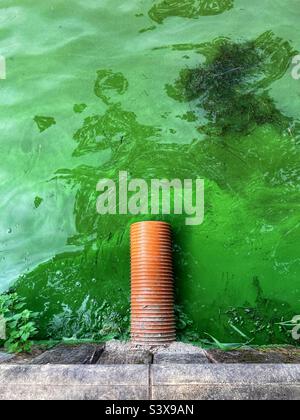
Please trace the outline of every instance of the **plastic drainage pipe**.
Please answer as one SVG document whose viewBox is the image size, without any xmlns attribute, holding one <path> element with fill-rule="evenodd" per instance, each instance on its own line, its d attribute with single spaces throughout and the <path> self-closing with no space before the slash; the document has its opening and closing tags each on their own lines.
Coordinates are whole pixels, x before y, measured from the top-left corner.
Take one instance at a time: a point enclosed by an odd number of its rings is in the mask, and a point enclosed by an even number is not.
<svg viewBox="0 0 300 420">
<path fill-rule="evenodd" d="M 153 221 L 136 223 L 131 226 L 131 338 L 134 343 L 144 345 L 163 345 L 175 341 L 176 337 L 174 308 L 172 247 L 172 239 L 171 226 L 163 222 L 155 222 Z"/>
</svg>

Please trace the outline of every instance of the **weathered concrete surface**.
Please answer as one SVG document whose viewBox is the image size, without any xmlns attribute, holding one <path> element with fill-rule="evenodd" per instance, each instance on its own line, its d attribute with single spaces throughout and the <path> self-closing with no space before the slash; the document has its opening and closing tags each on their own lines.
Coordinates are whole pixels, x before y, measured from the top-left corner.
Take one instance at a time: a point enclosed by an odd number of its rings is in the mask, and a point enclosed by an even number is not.
<svg viewBox="0 0 300 420">
<path fill-rule="evenodd" d="M 204 351 L 202 351 L 198 353 L 188 353 L 184 354 L 172 353 L 160 353 L 154 354 L 153 363 L 156 364 L 168 365 L 169 364 L 208 364 L 209 362 Z"/>
<path fill-rule="evenodd" d="M 153 357 L 152 352 L 144 350 L 117 352 L 119 351 L 109 351 L 105 350 L 100 357 L 97 363 L 99 364 L 106 365 L 130 364 L 141 364 L 148 365 L 152 363 Z"/>
<path fill-rule="evenodd" d="M 210 362 L 205 351 L 200 347 L 185 343 L 175 342 L 169 346 L 161 348 L 155 349 L 153 357 L 153 364 L 163 364 L 165 365 L 170 364 L 206 364 L 210 363 Z"/>
<path fill-rule="evenodd" d="M 215 363 L 242 364 L 240 363 L 251 364 L 300 364 L 300 349 L 292 346 L 286 346 L 279 348 L 256 348 L 243 349 L 225 352 L 225 351 L 215 349 L 213 350 L 208 350 L 207 354 L 210 360 Z"/>
<path fill-rule="evenodd" d="M 30 365 L 20 366 L 10 365 L 0 365 L 0 400 L 123 400 L 134 400 L 149 399 L 149 370 L 148 366 L 136 365 L 110 366 L 92 365 L 94 366 L 82 365 L 67 366 L 53 365 L 36 366 Z"/>
<path fill-rule="evenodd" d="M 13 359 L 14 358 L 14 354 L 11 354 L 0 352 L 0 364 L 3 363 L 8 362 L 8 361 Z"/>
<path fill-rule="evenodd" d="M 30 353 L 25 353 L 23 352 L 14 354 L 10 354 L 8 359 L 5 360 L 1 363 L 8 364 L 19 364 L 24 365 L 30 363 L 31 361 L 39 356 L 44 353 L 47 349 L 45 345 L 34 345 L 32 348 Z"/>
<path fill-rule="evenodd" d="M 300 400 L 300 365 L 214 365 L 210 364 L 180 365 L 172 365 L 110 365 L 76 365 L 72 366 L 50 365 L 37 366 L 31 365 L 0 365 L 0 400 L 123 400 L 145 400 L 151 398 L 155 400 L 290 400 Z"/>
<path fill-rule="evenodd" d="M 130 343 L 110 342 L 105 345 L 86 344 L 82 345 L 60 345 L 40 355 L 35 349 L 35 356 L 10 359 L 13 355 L 2 354 L 2 365 L 0 359 L 0 400 L 133 400 L 149 399 L 162 400 L 300 400 L 300 364 L 230 364 L 208 363 L 225 359 L 227 363 L 236 353 L 210 353 L 210 359 L 206 357 L 207 353 L 200 348 L 182 343 L 174 343 L 170 346 L 151 348 L 136 347 Z M 261 357 L 262 350 L 254 349 L 250 356 L 243 352 L 241 357 L 249 358 L 248 363 L 253 363 L 253 357 Z M 298 349 L 292 348 L 289 352 L 289 362 L 298 356 Z M 263 361 L 270 360 L 263 355 Z M 266 357 L 271 353 L 267 349 Z M 218 360 L 211 358 L 218 355 Z M 275 349 L 276 355 L 279 349 Z"/>
<path fill-rule="evenodd" d="M 46 351 L 46 347 L 41 344 L 33 346 L 31 354 L 21 353 L 14 356 L 5 354 L 4 350 L 0 349 L 0 363 L 21 364 L 31 363 L 36 364 L 146 364 L 198 364 L 210 363 L 233 364 L 300 364 L 300 349 L 296 347 L 290 346 L 279 347 L 247 348 L 231 351 L 222 351 L 217 349 L 211 350 L 204 350 L 199 347 L 190 344 L 177 342 L 164 346 L 139 346 L 130 342 L 124 342 L 116 340 L 112 340 L 102 345 L 90 344 L 62 344 L 57 346 L 51 350 Z"/>
<path fill-rule="evenodd" d="M 153 365 L 151 369 L 152 395 L 152 399 L 171 400 L 287 400 L 300 400 L 300 365 L 198 365 L 170 365 L 166 366 L 158 365 Z"/>
<path fill-rule="evenodd" d="M 153 387 L 153 400 L 157 399 L 160 400 L 195 400 L 208 401 L 206 400 L 216 401 L 220 400 L 225 401 L 229 400 L 256 401 L 278 401 L 296 401 L 300 399 L 299 387 L 294 385 L 268 386 L 262 386 L 258 385 L 254 386 L 237 386 L 233 384 L 220 386 L 215 384 L 213 385 L 194 385 L 192 386 L 180 385 L 174 394 L 173 387 L 169 388 L 165 387 Z"/>
<path fill-rule="evenodd" d="M 42 365 L 49 364 L 59 364 L 63 365 L 84 364 L 93 364 L 97 363 L 104 349 L 104 344 L 100 345 L 92 344 L 84 344 L 82 345 L 59 345 L 35 358 L 31 362 L 31 364 L 38 364 Z"/>
</svg>

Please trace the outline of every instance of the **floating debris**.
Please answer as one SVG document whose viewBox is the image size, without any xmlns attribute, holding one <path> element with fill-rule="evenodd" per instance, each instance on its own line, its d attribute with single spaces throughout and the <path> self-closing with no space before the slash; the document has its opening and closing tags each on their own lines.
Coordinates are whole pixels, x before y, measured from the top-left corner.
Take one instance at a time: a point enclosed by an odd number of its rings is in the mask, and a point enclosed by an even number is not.
<svg viewBox="0 0 300 420">
<path fill-rule="evenodd" d="M 52 126 L 56 124 L 56 122 L 54 118 L 53 117 L 39 116 L 35 116 L 34 120 L 36 123 L 40 132 L 43 132 L 50 128 Z"/>
</svg>

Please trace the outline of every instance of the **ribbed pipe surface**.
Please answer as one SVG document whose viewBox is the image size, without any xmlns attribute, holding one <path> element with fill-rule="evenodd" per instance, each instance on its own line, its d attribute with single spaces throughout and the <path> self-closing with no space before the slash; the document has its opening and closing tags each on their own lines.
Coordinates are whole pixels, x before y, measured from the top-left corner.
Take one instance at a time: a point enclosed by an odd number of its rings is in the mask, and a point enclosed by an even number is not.
<svg viewBox="0 0 300 420">
<path fill-rule="evenodd" d="M 137 344 L 150 345 L 164 345 L 176 340 L 174 309 L 174 292 L 172 252 L 172 237 L 171 228 L 169 224 L 162 222 L 142 222 L 131 225 L 131 337 L 133 342 Z"/>
</svg>

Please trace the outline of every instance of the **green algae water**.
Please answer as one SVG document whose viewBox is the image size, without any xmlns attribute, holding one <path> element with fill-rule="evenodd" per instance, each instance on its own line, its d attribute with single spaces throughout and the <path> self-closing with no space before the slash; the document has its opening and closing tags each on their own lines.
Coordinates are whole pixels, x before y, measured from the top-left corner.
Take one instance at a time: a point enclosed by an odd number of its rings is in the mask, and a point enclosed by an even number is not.
<svg viewBox="0 0 300 420">
<path fill-rule="evenodd" d="M 129 226 L 133 222 L 158 218 L 171 222 L 174 230 L 174 253 L 179 323 L 178 327 L 181 337 L 197 341 L 209 334 L 229 343 L 240 339 L 231 325 L 240 329 L 258 344 L 295 342 L 277 324 L 300 314 L 300 229 L 299 206 L 300 80 L 292 76 L 292 63 L 300 48 L 299 34 L 300 8 L 299 0 L 88 0 L 14 1 L 2 0 L 0 12 L 0 55 L 6 59 L 6 78 L 0 81 L 0 207 L 0 292 L 13 287 L 27 300 L 29 309 L 39 312 L 40 339 L 122 337 L 128 333 L 130 284 L 129 261 Z M 205 220 L 201 226 L 185 226 L 184 216 L 101 216 L 96 213 L 97 183 L 101 178 L 118 179 L 119 171 L 128 171 L 130 178 L 205 179 Z"/>
</svg>

